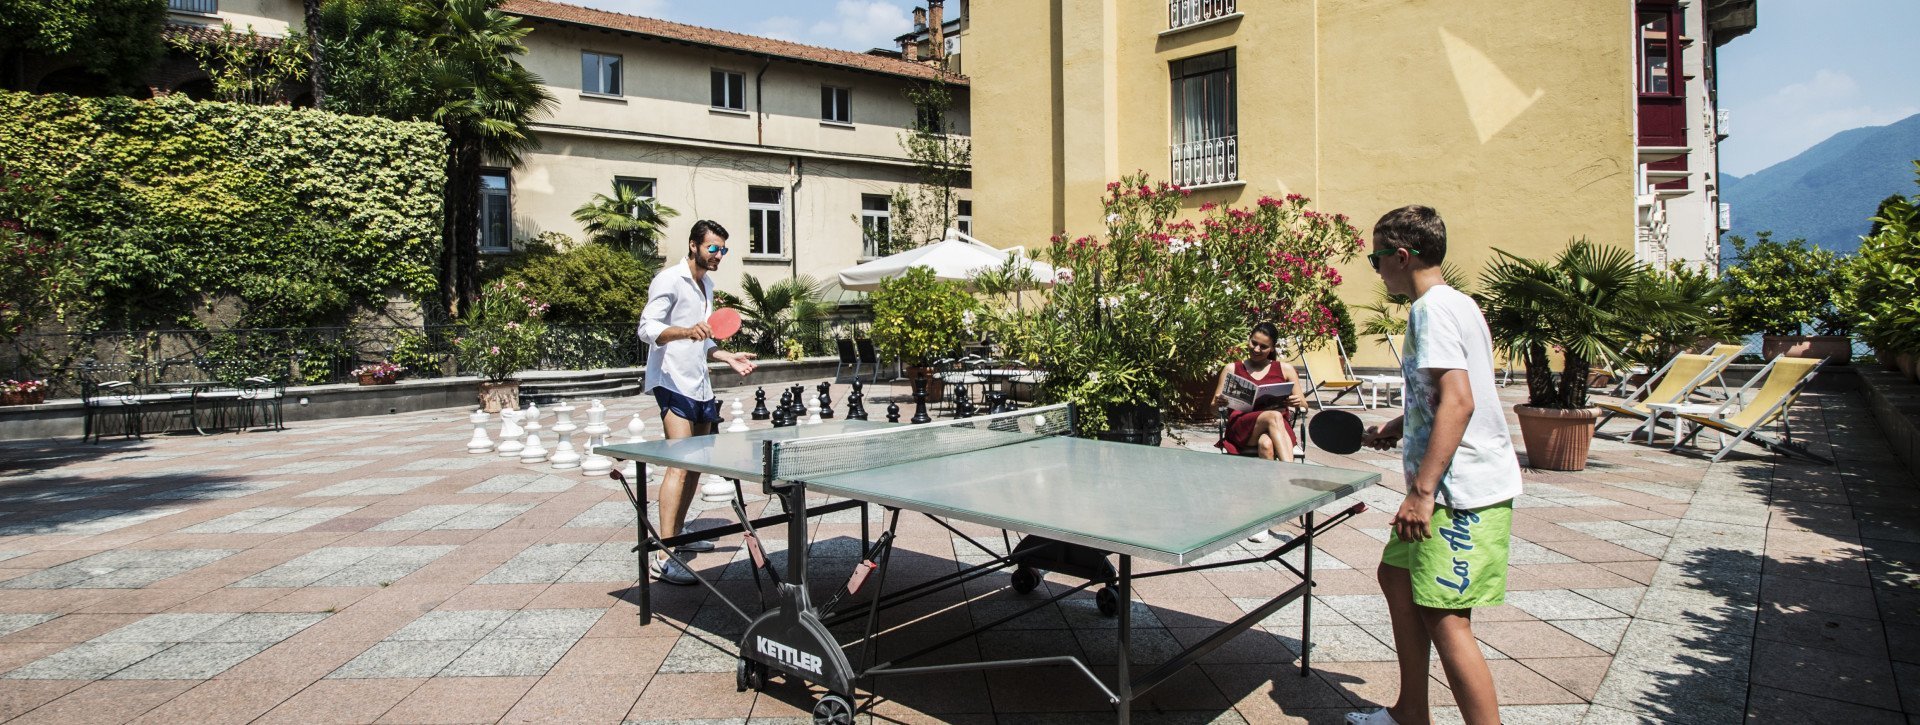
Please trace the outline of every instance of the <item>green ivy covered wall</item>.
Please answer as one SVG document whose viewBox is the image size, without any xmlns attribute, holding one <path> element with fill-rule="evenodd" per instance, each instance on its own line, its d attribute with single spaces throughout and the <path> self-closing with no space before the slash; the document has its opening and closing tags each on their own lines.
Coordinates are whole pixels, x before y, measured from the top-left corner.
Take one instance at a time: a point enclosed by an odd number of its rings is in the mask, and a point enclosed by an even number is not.
<svg viewBox="0 0 1920 725">
<path fill-rule="evenodd" d="M 446 140 L 438 126 L 275 106 L 252 106 L 165 97 L 148 101 L 0 92 L 0 166 L 40 179 L 58 198 L 51 203 L 52 227 L 80 249 L 84 292 L 65 321 L 71 328 L 197 327 L 195 311 L 215 300 L 238 302 L 235 324 L 257 327 L 331 325 L 358 310 L 379 308 L 395 293 L 422 300 L 433 294 L 440 243 Z"/>
</svg>

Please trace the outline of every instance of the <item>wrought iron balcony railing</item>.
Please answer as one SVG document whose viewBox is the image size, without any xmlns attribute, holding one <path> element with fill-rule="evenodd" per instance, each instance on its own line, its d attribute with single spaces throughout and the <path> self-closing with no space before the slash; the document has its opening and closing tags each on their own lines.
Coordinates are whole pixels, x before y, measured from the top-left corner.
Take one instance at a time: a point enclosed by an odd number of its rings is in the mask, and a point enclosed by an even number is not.
<svg viewBox="0 0 1920 725">
<path fill-rule="evenodd" d="M 1231 15 L 1236 13 L 1236 0 L 1169 0 L 1169 29 L 1176 29 Z"/>
<path fill-rule="evenodd" d="M 1238 155 L 1237 136 L 1226 136 L 1198 141 L 1178 143 L 1171 145 L 1171 175 L 1173 183 L 1183 186 L 1197 186 L 1238 181 Z"/>
</svg>

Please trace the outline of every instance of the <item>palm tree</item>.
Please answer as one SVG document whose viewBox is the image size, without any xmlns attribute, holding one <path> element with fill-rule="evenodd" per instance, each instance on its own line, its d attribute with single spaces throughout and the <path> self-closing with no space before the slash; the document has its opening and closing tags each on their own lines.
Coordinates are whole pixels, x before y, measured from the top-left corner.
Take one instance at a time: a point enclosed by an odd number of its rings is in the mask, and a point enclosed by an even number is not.
<svg viewBox="0 0 1920 725">
<path fill-rule="evenodd" d="M 1370 313 L 1360 325 L 1360 333 L 1383 340 L 1389 336 L 1405 334 L 1407 325 L 1407 307 L 1412 302 L 1403 295 L 1390 294 L 1383 285 L 1375 285 L 1374 300 L 1368 303 L 1354 305 L 1354 309 Z M 1442 264 L 1442 275 L 1447 285 L 1467 294 L 1469 289 L 1466 277 L 1458 268 L 1448 264 Z"/>
<path fill-rule="evenodd" d="M 312 90 L 315 108 L 324 108 L 327 85 L 327 70 L 325 60 L 325 52 L 321 38 L 321 0 L 303 0 L 304 17 L 309 54 L 309 79 Z"/>
<path fill-rule="evenodd" d="M 489 162 L 520 166 L 522 153 L 538 145 L 530 129 L 533 119 L 547 112 L 556 101 L 542 86 L 542 80 L 516 60 L 528 51 L 522 41 L 531 29 L 498 8 L 502 0 L 423 0 L 433 29 L 428 45 L 439 61 L 433 76 L 435 90 L 442 100 L 432 115 L 449 136 L 445 237 L 440 284 L 454 314 L 477 298 L 480 180 L 482 165 Z"/>
<path fill-rule="evenodd" d="M 744 274 L 741 283 L 742 296 L 738 297 L 725 293 L 715 293 L 721 305 L 739 310 L 742 316 L 742 328 L 752 335 L 755 351 L 761 355 L 772 356 L 783 352 L 788 341 L 799 337 L 808 331 L 803 327 L 826 318 L 830 306 L 820 299 L 822 285 L 806 275 L 777 282 L 767 288 L 751 274 Z"/>
<path fill-rule="evenodd" d="M 678 212 L 654 199 L 641 196 L 633 186 L 614 183 L 613 195 L 594 194 L 591 200 L 574 211 L 573 219 L 581 224 L 592 241 L 625 250 L 636 259 L 650 260 L 658 254 L 657 242 L 665 226 L 665 220 L 678 216 Z"/>
<path fill-rule="evenodd" d="M 1552 260 L 1528 260 L 1498 249 L 1499 258 L 1483 272 L 1481 302 L 1496 346 L 1521 353 L 1526 367 L 1530 406 L 1557 409 L 1587 408 L 1588 376 L 1595 363 L 1614 367 L 1624 360 L 1627 347 L 1640 341 L 1648 330 L 1704 324 L 1707 314 L 1696 301 L 1685 299 L 1654 278 L 1647 266 L 1635 260 L 1631 249 L 1595 245 L 1578 238 Z M 1556 375 L 1549 366 L 1548 348 L 1563 348 L 1566 367 Z"/>
</svg>

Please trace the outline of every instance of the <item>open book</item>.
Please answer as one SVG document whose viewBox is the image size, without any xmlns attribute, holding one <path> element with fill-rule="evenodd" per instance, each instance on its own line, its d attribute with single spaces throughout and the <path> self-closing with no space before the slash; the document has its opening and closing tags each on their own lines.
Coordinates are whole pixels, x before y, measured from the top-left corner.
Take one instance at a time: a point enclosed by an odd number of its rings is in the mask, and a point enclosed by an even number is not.
<svg viewBox="0 0 1920 725">
<path fill-rule="evenodd" d="M 1285 407 L 1287 398 L 1293 394 L 1294 383 L 1286 382 L 1258 385 L 1248 378 L 1233 374 L 1229 374 L 1222 389 L 1222 394 L 1231 410 L 1238 412 L 1254 410 L 1278 410 Z"/>
</svg>

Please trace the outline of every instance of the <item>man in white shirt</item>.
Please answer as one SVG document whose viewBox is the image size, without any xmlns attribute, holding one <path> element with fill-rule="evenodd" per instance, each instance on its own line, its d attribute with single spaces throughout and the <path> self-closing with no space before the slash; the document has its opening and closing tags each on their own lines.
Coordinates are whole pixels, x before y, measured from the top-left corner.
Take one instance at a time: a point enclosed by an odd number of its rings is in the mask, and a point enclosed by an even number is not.
<svg viewBox="0 0 1920 725">
<path fill-rule="evenodd" d="M 715 221 L 698 220 L 690 233 L 686 262 L 665 267 L 653 278 L 638 328 L 639 337 L 649 344 L 648 363 L 643 388 L 651 392 L 659 405 L 666 438 L 675 439 L 716 433 L 720 403 L 713 393 L 707 362 L 711 360 L 728 363 L 743 378 L 754 370 L 753 354 L 722 351 L 712 340 L 707 320 L 714 308 L 714 291 L 707 273 L 716 270 L 727 253 L 727 231 Z M 663 476 L 660 492 L 660 532 L 663 539 L 679 535 L 691 501 L 689 493 L 698 489 L 699 473 L 669 468 Z M 649 568 L 660 581 L 687 586 L 697 583 L 692 574 L 662 551 Z M 683 546 L 678 551 L 689 554 L 714 549 L 710 541 Z"/>
<path fill-rule="evenodd" d="M 1446 284 L 1441 271 L 1447 248 L 1445 225 L 1435 209 L 1410 205 L 1385 214 L 1375 226 L 1370 260 L 1389 292 L 1410 298 L 1407 346 L 1401 369 L 1407 384 L 1403 416 L 1368 432 L 1366 443 L 1382 450 L 1402 440 L 1406 496 L 1394 517 L 1377 575 L 1390 610 L 1400 676 L 1399 697 L 1392 707 L 1347 716 L 1354 725 L 1428 725 L 1431 721 L 1429 702 L 1429 646 L 1437 650 L 1452 693 L 1468 725 L 1496 725 L 1499 721 L 1497 692 L 1471 626 L 1472 609 L 1499 605 L 1504 602 L 1513 501 L 1522 491 L 1521 473 L 1494 382 L 1491 336 L 1483 315 L 1473 299 Z"/>
</svg>

